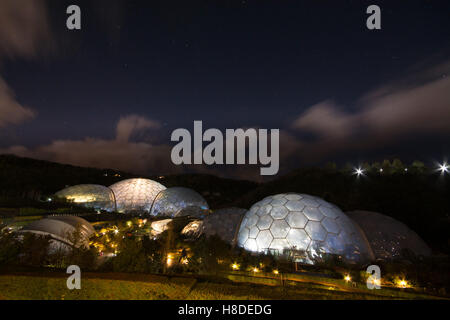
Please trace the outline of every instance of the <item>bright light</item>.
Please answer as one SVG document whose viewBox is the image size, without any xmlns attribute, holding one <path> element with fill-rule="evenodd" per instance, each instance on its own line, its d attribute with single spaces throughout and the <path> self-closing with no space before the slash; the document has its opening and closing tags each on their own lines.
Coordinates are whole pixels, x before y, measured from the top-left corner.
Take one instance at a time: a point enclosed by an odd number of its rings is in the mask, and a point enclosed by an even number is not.
<svg viewBox="0 0 450 320">
<path fill-rule="evenodd" d="M 448 164 L 445 161 L 443 164 L 439 164 L 439 171 L 441 171 L 441 174 L 444 174 L 449 172 L 449 168 L 450 168 Z"/>
<path fill-rule="evenodd" d="M 383 171 L 382 167 L 381 169 L 380 167 L 379 172 L 382 173 Z"/>
<path fill-rule="evenodd" d="M 117 229 L 115 229 L 114 232 L 116 234 L 118 234 L 119 230 Z"/>
<path fill-rule="evenodd" d="M 381 284 L 381 283 L 380 279 L 374 278 L 372 278 L 371 283 L 376 286 L 380 286 Z"/>
<path fill-rule="evenodd" d="M 278 273 L 279 275 L 279 272 L 276 268 L 275 270 L 274 268 L 273 273 L 277 275 Z"/>
<path fill-rule="evenodd" d="M 347 274 L 344 278 L 345 281 L 347 282 L 351 281 L 351 277 L 348 275 Z"/>
<path fill-rule="evenodd" d="M 409 287 L 409 285 L 407 281 L 405 280 L 400 280 L 397 282 L 397 286 L 401 288 L 405 288 Z"/>
<path fill-rule="evenodd" d="M 255 267 L 251 270 L 256 273 L 257 272 L 259 272 L 259 269 L 256 267 Z"/>
<path fill-rule="evenodd" d="M 364 170 L 361 168 L 355 168 L 354 171 L 354 175 L 355 173 L 358 177 L 364 174 Z"/>
<path fill-rule="evenodd" d="M 167 266 L 168 266 L 170 267 L 173 263 L 173 256 L 170 254 L 168 254 L 167 257 L 167 262 L 166 260 Z"/>
<path fill-rule="evenodd" d="M 239 265 L 237 263 L 233 263 L 231 267 L 232 267 L 233 270 L 239 270 Z"/>
</svg>

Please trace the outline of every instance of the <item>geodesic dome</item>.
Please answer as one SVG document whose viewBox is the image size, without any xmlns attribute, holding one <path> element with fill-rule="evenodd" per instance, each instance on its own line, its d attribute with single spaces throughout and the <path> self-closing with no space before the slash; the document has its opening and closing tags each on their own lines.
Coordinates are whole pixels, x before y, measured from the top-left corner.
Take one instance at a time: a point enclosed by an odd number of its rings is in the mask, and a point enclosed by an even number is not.
<svg viewBox="0 0 450 320">
<path fill-rule="evenodd" d="M 198 193 L 192 189 L 181 187 L 171 187 L 173 188 L 168 188 L 160 192 L 155 199 L 151 211 L 151 215 L 156 216 L 162 216 L 177 217 L 184 216 L 203 217 L 208 212 L 209 208 L 208 204 L 204 198 Z"/>
<path fill-rule="evenodd" d="M 249 251 L 289 256 L 296 261 L 311 264 L 322 261 L 329 255 L 334 255 L 341 258 L 346 263 L 363 263 L 373 259 L 373 254 L 364 235 L 353 221 L 349 218 L 336 206 L 314 196 L 292 193 L 284 193 L 267 197 L 253 205 L 242 220 L 238 235 L 238 245 Z"/>
<path fill-rule="evenodd" d="M 31 222 L 18 231 L 19 234 L 28 233 L 32 233 L 41 236 L 50 236 L 51 240 L 51 250 L 62 249 L 68 249 L 70 246 L 78 244 L 73 243 L 74 239 L 73 237 L 76 231 L 80 231 L 80 237 L 78 245 L 89 247 L 88 239 L 94 234 L 95 230 L 89 222 L 82 218 L 71 216 L 57 216 L 55 217 L 51 217 Z"/>
<path fill-rule="evenodd" d="M 359 225 L 365 234 L 370 244 L 376 259 L 388 260 L 393 259 L 402 258 L 405 249 L 410 251 L 419 256 L 427 256 L 431 255 L 431 250 L 423 240 L 412 230 L 403 223 L 388 216 L 374 212 L 357 210 L 357 211 L 347 212 L 347 215 Z"/>
<path fill-rule="evenodd" d="M 116 203 L 114 195 L 111 189 L 107 187 L 101 185 L 91 184 L 80 184 L 82 185 L 77 185 L 66 188 L 55 193 L 55 197 L 64 198 L 68 201 L 90 208 L 99 209 L 107 211 L 114 211 L 116 208 Z"/>
<path fill-rule="evenodd" d="M 116 200 L 117 212 L 150 212 L 154 200 L 160 191 L 167 189 L 166 187 L 155 181 L 149 179 L 137 178 L 127 179 L 114 184 L 109 187 L 113 192 Z"/>
<path fill-rule="evenodd" d="M 203 222 L 202 232 L 207 236 L 217 235 L 223 240 L 231 244 L 233 244 L 242 219 L 247 211 L 246 209 L 232 207 L 230 208 L 226 208 L 220 209 L 215 211 L 204 219 Z"/>
</svg>

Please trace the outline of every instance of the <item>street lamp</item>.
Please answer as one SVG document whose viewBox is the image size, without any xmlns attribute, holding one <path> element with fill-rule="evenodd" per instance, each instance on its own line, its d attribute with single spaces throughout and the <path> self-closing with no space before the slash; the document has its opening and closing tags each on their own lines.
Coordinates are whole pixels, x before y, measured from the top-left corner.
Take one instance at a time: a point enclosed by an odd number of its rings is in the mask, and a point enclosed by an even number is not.
<svg viewBox="0 0 450 320">
<path fill-rule="evenodd" d="M 439 171 L 441 171 L 441 174 L 444 174 L 449 172 L 449 165 L 445 162 L 441 164 L 439 164 Z"/>
<path fill-rule="evenodd" d="M 358 175 L 356 176 L 358 177 L 364 174 L 364 170 L 363 169 L 359 167 L 360 168 L 355 168 L 354 170 L 354 174 Z"/>
</svg>

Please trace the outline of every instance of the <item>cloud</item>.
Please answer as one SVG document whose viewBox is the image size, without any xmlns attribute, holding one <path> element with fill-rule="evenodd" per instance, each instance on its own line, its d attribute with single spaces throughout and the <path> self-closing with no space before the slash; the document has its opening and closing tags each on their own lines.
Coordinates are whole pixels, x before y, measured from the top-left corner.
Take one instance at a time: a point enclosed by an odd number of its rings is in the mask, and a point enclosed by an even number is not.
<svg viewBox="0 0 450 320">
<path fill-rule="evenodd" d="M 116 132 L 116 139 L 121 142 L 125 142 L 129 140 L 132 136 L 132 134 L 141 131 L 145 129 L 159 129 L 162 125 L 157 121 L 153 120 L 140 116 L 132 114 L 134 115 L 130 115 L 123 117 L 121 117 L 117 125 Z"/>
<path fill-rule="evenodd" d="M 27 120 L 31 119 L 35 116 L 35 112 L 28 108 L 23 106 L 16 101 L 14 95 L 12 91 L 0 76 L 0 128 L 8 125 L 12 125 L 19 124 Z"/>
<path fill-rule="evenodd" d="M 355 125 L 355 116 L 340 111 L 338 106 L 331 101 L 324 101 L 311 107 L 303 114 L 295 120 L 293 121 L 292 126 L 293 128 L 311 132 L 321 137 L 325 137 L 340 136 L 338 137 L 346 136 L 351 132 Z"/>
<path fill-rule="evenodd" d="M 444 134 L 450 133 L 450 61 L 439 64 L 436 64 L 401 80 L 380 87 L 362 96 L 357 102 L 358 108 L 354 113 L 344 112 L 342 107 L 331 101 L 324 101 L 311 107 L 292 122 L 291 127 L 300 132 L 313 134 L 315 138 L 312 142 L 305 142 L 302 147 L 308 149 L 308 154 L 317 157 L 343 150 L 356 150 L 381 147 L 394 144 L 405 139 L 412 139 L 421 135 Z"/>
<path fill-rule="evenodd" d="M 6 56 L 10 58 L 18 56 L 29 58 L 34 56 L 38 53 L 49 48 L 52 41 L 47 9 L 45 1 L 13 0 L 0 0 L 0 56 Z"/>
<path fill-rule="evenodd" d="M 52 40 L 48 17 L 46 1 L 12 0 L 0 0 L 0 58 L 13 58 L 18 57 L 27 58 L 31 58 L 51 47 Z M 9 125 L 16 125 L 35 117 L 35 112 L 17 102 L 12 91 L 0 76 L 0 128 Z"/>
<path fill-rule="evenodd" d="M 80 140 L 56 140 L 47 145 L 39 146 L 35 148 L 28 148 L 24 146 L 14 146 L 4 149 L 0 149 L 0 154 L 14 154 L 19 156 L 52 161 L 80 166 L 103 168 L 111 168 L 139 174 L 164 173 L 170 173 L 179 172 L 182 168 L 174 166 L 170 159 L 170 146 L 166 145 L 157 145 L 144 142 L 136 142 L 130 141 L 131 137 L 142 130 L 158 128 L 158 122 L 141 116 L 132 115 L 130 116 L 122 117 L 119 121 L 116 128 L 117 135 L 116 139 L 110 140 L 95 138 L 87 138 Z"/>
</svg>

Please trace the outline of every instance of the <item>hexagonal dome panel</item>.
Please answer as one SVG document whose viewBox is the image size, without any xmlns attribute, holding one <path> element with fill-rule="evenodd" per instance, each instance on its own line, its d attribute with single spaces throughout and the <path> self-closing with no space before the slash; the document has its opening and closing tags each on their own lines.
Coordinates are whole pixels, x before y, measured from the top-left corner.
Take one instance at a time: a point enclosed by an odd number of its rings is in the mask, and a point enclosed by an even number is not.
<svg viewBox="0 0 450 320">
<path fill-rule="evenodd" d="M 243 247 L 247 250 L 255 252 L 264 252 L 268 250 L 276 255 L 289 255 L 296 261 L 304 262 L 313 264 L 317 261 L 322 261 L 328 255 L 337 255 L 348 263 L 366 263 L 373 259 L 373 254 L 361 230 L 337 207 L 320 198 L 304 194 L 290 193 L 284 193 L 267 197 L 253 205 L 242 220 L 237 239 L 238 246 Z M 257 232 L 256 240 L 253 238 Z"/>
<path fill-rule="evenodd" d="M 303 229 L 291 229 L 288 234 L 286 239 L 287 239 L 291 246 L 295 248 L 297 250 L 306 250 L 308 247 L 311 241 L 310 237 L 307 234 Z"/>
<path fill-rule="evenodd" d="M 321 213 L 318 208 L 310 207 L 305 207 L 305 208 L 303 211 L 304 215 L 310 220 L 316 221 L 320 221 L 323 219 L 323 215 Z"/>
<path fill-rule="evenodd" d="M 289 212 L 289 210 L 284 206 L 273 206 L 271 212 L 270 210 L 270 215 L 275 219 L 282 219 L 286 217 Z"/>
<path fill-rule="evenodd" d="M 273 223 L 273 219 L 270 215 L 267 215 L 260 217 L 257 223 L 257 226 L 260 230 L 269 229 L 272 223 Z"/>
<path fill-rule="evenodd" d="M 286 221 L 284 220 L 275 220 L 272 224 L 270 231 L 275 238 L 285 238 L 287 235 L 290 229 L 290 227 Z"/>
<path fill-rule="evenodd" d="M 258 246 L 259 249 L 262 250 L 268 249 L 273 239 L 273 237 L 270 231 L 268 230 L 262 230 L 258 235 L 257 239 L 256 239 Z"/>
<path fill-rule="evenodd" d="M 311 238 L 313 240 L 324 241 L 327 235 L 327 232 L 320 222 L 316 221 L 309 221 L 306 226 L 305 229 L 308 234 Z"/>
<path fill-rule="evenodd" d="M 294 211 L 289 213 L 286 220 L 291 227 L 296 228 L 303 228 L 305 227 L 308 220 L 302 212 L 298 212 Z"/>
</svg>

